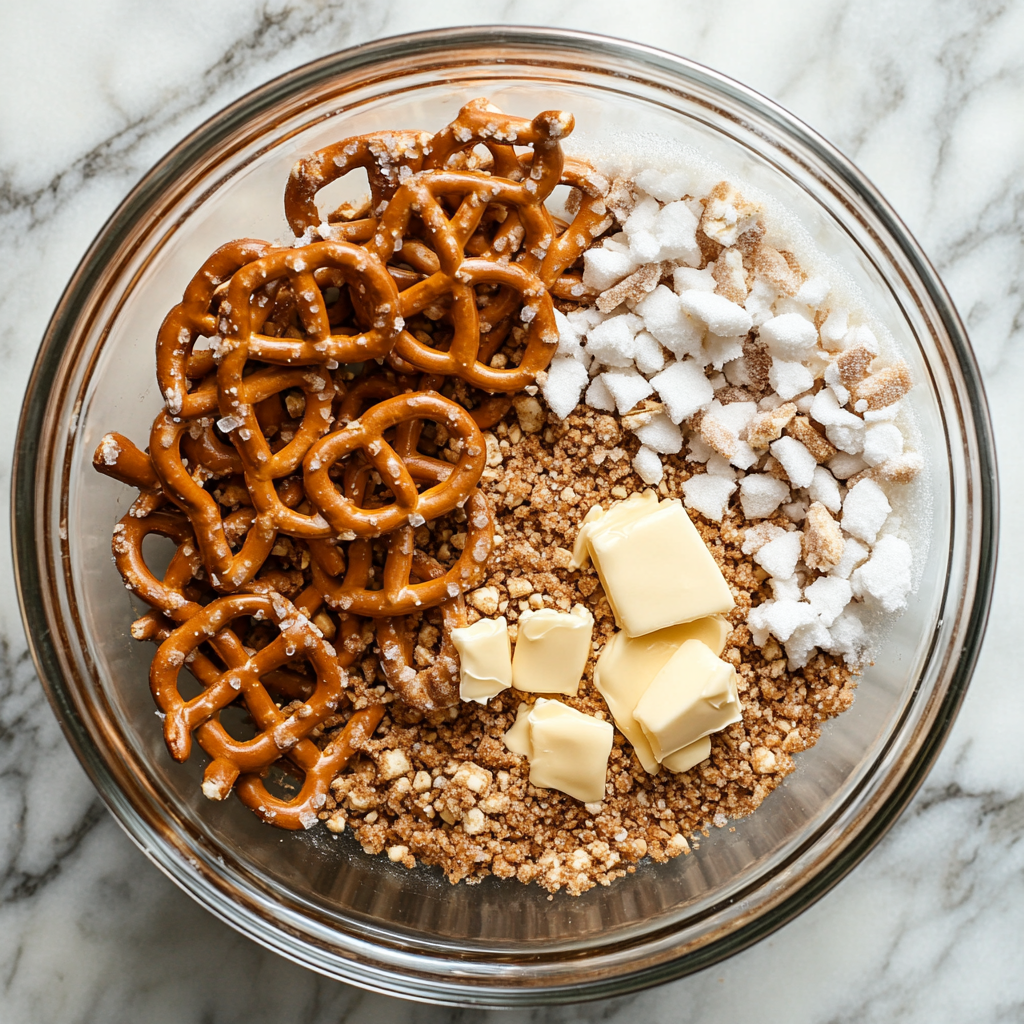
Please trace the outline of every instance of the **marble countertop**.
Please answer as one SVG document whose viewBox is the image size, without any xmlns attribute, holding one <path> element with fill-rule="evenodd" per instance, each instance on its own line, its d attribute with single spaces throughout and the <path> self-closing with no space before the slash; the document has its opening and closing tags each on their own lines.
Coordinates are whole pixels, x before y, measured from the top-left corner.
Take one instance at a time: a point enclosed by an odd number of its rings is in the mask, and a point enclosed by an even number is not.
<svg viewBox="0 0 1024 1024">
<path fill-rule="evenodd" d="M 887 195 L 940 270 L 970 330 L 987 385 L 1002 464 L 1003 536 L 994 611 L 972 688 L 938 765 L 901 820 L 862 865 L 808 912 L 759 945 L 704 973 L 617 1001 L 503 1015 L 502 1020 L 694 1021 L 714 1018 L 798 1022 L 952 1022 L 1024 1020 L 1024 785 L 1019 740 L 1024 698 L 1015 646 L 1024 606 L 1011 572 L 1024 558 L 1016 511 L 1024 497 L 1013 440 L 1024 428 L 1024 0 L 859 0 L 722 0 L 633 0 L 627 9 L 608 0 L 480 0 L 476 3 L 349 0 L 166 0 L 162 3 L 41 1 L 0 5 L 0 250 L 0 415 L 12 440 L 24 386 L 51 310 L 93 235 L 142 173 L 170 147 L 217 109 L 281 72 L 339 48 L 400 32 L 464 23 L 545 24 L 625 36 L 682 54 L 741 79 L 794 111 L 853 158 Z M 232 932 L 168 882 L 122 834 L 77 764 L 40 692 L 26 648 L 11 579 L 9 545 L 0 547 L 0 829 L 0 1022 L 232 1022 L 449 1021 L 463 1016 L 364 993 L 297 967 Z M 11 443 L 0 448 L 0 479 L 8 488 Z"/>
</svg>

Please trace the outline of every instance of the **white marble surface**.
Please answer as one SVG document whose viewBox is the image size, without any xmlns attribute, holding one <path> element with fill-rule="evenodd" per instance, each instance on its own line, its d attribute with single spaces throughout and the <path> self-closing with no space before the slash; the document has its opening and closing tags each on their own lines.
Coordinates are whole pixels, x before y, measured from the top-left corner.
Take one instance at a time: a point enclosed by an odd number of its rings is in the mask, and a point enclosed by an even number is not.
<svg viewBox="0 0 1024 1024">
<path fill-rule="evenodd" d="M 529 23 L 584 28 L 659 45 L 734 75 L 789 107 L 855 159 L 888 196 L 937 264 L 969 326 L 988 386 L 1003 468 L 1002 568 L 985 649 L 966 704 L 938 765 L 904 817 L 861 866 L 815 907 L 762 944 L 702 974 L 624 1000 L 504 1015 L 501 1020 L 888 1022 L 1024 1021 L 1024 775 L 1019 740 L 1024 704 L 1016 642 L 1024 607 L 1014 575 L 1023 558 L 1019 440 L 1024 421 L 1024 0 L 775 0 L 723 0 L 715 4 L 676 0 L 535 0 L 421 3 L 410 0 L 216 0 L 165 0 L 159 5 L 116 0 L 43 0 L 20 4 L 0 2 L 0 360 L 0 407 L 9 439 L 38 341 L 64 284 L 94 233 L 148 166 L 204 118 L 277 73 L 347 45 L 408 30 L 471 22 Z M 166 881 L 122 835 L 79 768 L 43 699 L 26 653 L 5 544 L 0 549 L 0 912 L 0 1022 L 237 1022 L 445 1021 L 462 1015 L 368 995 L 304 971 L 234 934 Z M 3 488 L 10 476 L 10 442 L 0 452 Z"/>
</svg>

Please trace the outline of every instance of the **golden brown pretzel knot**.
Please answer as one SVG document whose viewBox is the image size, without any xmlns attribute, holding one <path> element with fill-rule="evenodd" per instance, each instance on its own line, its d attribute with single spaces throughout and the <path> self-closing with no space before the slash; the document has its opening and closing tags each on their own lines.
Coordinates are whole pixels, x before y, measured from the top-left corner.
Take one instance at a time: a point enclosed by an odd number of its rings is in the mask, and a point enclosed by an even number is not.
<svg viewBox="0 0 1024 1024">
<path fill-rule="evenodd" d="M 479 428 L 465 409 L 434 391 L 399 395 L 379 402 L 353 421 L 323 438 L 311 447 L 304 462 L 304 481 L 307 497 L 337 533 L 351 532 L 358 537 L 370 538 L 389 533 L 409 524 L 416 526 L 445 514 L 466 501 L 482 474 L 486 456 L 485 443 Z M 463 444 L 459 457 L 446 476 L 421 493 L 413 476 L 401 457 L 384 438 L 385 432 L 407 421 L 427 419 L 441 424 Z M 337 489 L 329 474 L 335 463 L 360 451 L 394 495 L 394 503 L 379 508 L 365 509 Z"/>
<path fill-rule="evenodd" d="M 384 705 L 376 705 L 354 712 L 339 735 L 335 736 L 324 748 L 315 764 L 305 768 L 303 783 L 298 794 L 289 801 L 273 794 L 267 789 L 258 773 L 241 775 L 236 786 L 236 792 L 240 800 L 264 822 L 292 830 L 312 828 L 318 821 L 317 812 L 324 806 L 328 789 L 333 779 L 348 763 L 370 737 L 385 714 Z"/>
<path fill-rule="evenodd" d="M 484 144 L 495 158 L 491 174 L 522 183 L 533 204 L 547 213 L 542 205 L 561 180 L 564 160 L 560 142 L 573 131 L 575 121 L 571 113 L 555 110 L 542 112 L 531 121 L 505 114 L 483 98 L 467 103 L 453 122 L 435 137 L 425 168 L 444 168 L 453 153 Z M 494 256 L 510 256 L 522 247 L 524 231 L 522 205 L 517 205 L 505 211 L 490 241 L 490 254 Z M 532 152 L 520 156 L 514 151 L 513 144 L 532 146 Z M 531 254 L 529 243 L 525 253 Z"/>
<path fill-rule="evenodd" d="M 391 200 L 368 247 L 386 261 L 393 259 L 396 248 L 409 231 L 414 213 L 420 219 L 436 261 L 436 270 L 400 292 L 400 310 L 405 320 L 450 296 L 454 336 L 447 352 L 429 347 L 404 329 L 393 351 L 410 366 L 424 372 L 458 377 L 488 392 L 513 392 L 531 384 L 539 371 L 547 367 L 557 347 L 558 337 L 550 295 L 538 275 L 544 255 L 554 241 L 554 223 L 546 210 L 521 183 L 465 171 L 423 171 L 407 180 Z M 520 259 L 513 263 L 496 250 L 481 257 L 466 258 L 464 249 L 487 206 L 492 202 L 517 210 L 526 231 Z M 522 302 L 521 320 L 527 325 L 526 351 L 518 367 L 496 369 L 479 360 L 482 333 L 486 333 L 518 304 Z M 506 289 L 506 300 L 479 311 L 475 286 L 494 283 Z M 459 199 L 457 211 L 449 218 L 440 199 Z"/>
<path fill-rule="evenodd" d="M 403 177 L 403 169 L 417 171 L 421 168 L 425 148 L 430 145 L 430 133 L 410 131 L 377 132 L 349 138 L 324 148 L 297 162 L 290 173 L 284 200 L 286 217 L 296 237 L 322 230 L 322 220 L 315 203 L 316 194 L 327 185 L 356 168 L 366 169 L 371 192 L 370 217 L 342 224 L 333 224 L 328 237 L 360 242 L 371 236 L 382 204 L 390 200 Z"/>
<path fill-rule="evenodd" d="M 205 383 L 190 396 L 200 415 L 192 421 L 160 412 L 154 421 L 150 439 L 150 459 L 164 494 L 190 518 L 202 559 L 214 588 L 235 590 L 252 579 L 269 554 L 279 530 L 296 537 L 329 537 L 332 530 L 319 514 L 305 514 L 292 508 L 303 495 L 295 488 L 274 483 L 293 474 L 313 441 L 327 430 L 335 389 L 328 373 L 320 369 L 265 367 L 246 376 L 235 389 L 238 398 L 248 409 L 289 388 L 300 388 L 307 394 L 302 423 L 293 440 L 272 455 L 257 421 L 256 433 L 243 441 L 235 436 L 249 430 L 241 422 L 218 420 L 220 427 L 229 429 L 239 451 L 251 500 L 258 514 L 239 553 L 233 553 L 224 531 L 221 506 L 203 486 L 196 468 L 185 467 L 181 452 L 183 439 L 194 430 L 206 430 L 208 417 L 216 408 L 217 394 L 212 382 Z M 262 462 L 254 467 L 245 456 L 252 449 L 266 454 Z"/>
<path fill-rule="evenodd" d="M 189 360 L 193 347 L 200 336 L 216 337 L 219 332 L 217 315 L 212 308 L 215 295 L 239 268 L 265 255 L 272 249 L 268 242 L 251 239 L 241 239 L 222 245 L 207 259 L 185 289 L 182 301 L 170 310 L 159 329 L 156 346 L 156 365 L 158 385 L 171 415 L 192 417 L 199 414 L 188 388 Z"/>
<path fill-rule="evenodd" d="M 397 287 L 382 260 L 370 249 L 343 241 L 322 241 L 296 248 L 274 251 L 236 271 L 227 289 L 228 310 L 221 321 L 224 337 L 219 350 L 218 380 L 223 415 L 231 411 L 231 387 L 236 385 L 249 358 L 277 365 L 345 364 L 384 357 L 391 349 L 403 325 L 399 310 Z M 306 339 L 280 338 L 258 333 L 271 311 L 262 299 L 267 286 L 287 279 Z M 317 279 L 318 273 L 334 281 L 342 280 L 349 288 L 358 315 L 365 319 L 364 329 L 352 334 L 332 333 L 327 303 Z"/>
<path fill-rule="evenodd" d="M 334 648 L 304 614 L 278 592 L 244 593 L 216 599 L 177 628 L 159 647 L 150 670 L 151 689 L 158 706 L 165 713 L 164 734 L 169 753 L 178 761 L 186 761 L 191 751 L 192 732 L 203 748 L 213 759 L 204 773 L 204 792 L 213 799 L 224 799 L 240 772 L 257 772 L 303 743 L 303 754 L 296 759 L 302 768 L 314 767 L 320 758 L 319 750 L 305 739 L 313 729 L 338 708 L 348 681 Z M 198 696 L 186 701 L 177 689 L 180 670 L 205 641 L 231 634 L 228 627 L 239 618 L 248 616 L 269 620 L 279 627 L 280 635 L 267 646 L 251 655 L 239 646 L 227 650 L 226 667 Z M 264 676 L 300 659 L 308 661 L 315 671 L 317 682 L 312 695 L 290 715 L 283 715 L 261 681 Z M 261 732 L 249 740 L 234 739 L 219 722 L 218 713 L 241 696 Z"/>
<path fill-rule="evenodd" d="M 466 609 L 461 588 L 454 596 L 449 596 L 441 605 L 442 615 L 441 642 L 433 664 L 418 671 L 413 666 L 413 644 L 408 617 L 384 617 L 377 620 L 377 638 L 381 667 L 391 687 L 405 703 L 422 711 L 428 712 L 457 705 L 460 699 L 459 688 L 460 677 L 458 653 L 451 636 L 451 630 L 466 625 Z M 421 556 L 413 562 L 413 573 L 424 581 L 443 578 L 446 574 L 444 568 L 433 559 Z"/>
<path fill-rule="evenodd" d="M 373 564 L 371 541 L 361 539 L 348 544 L 347 561 L 336 547 L 315 541 L 309 542 L 313 583 L 329 606 L 339 611 L 375 618 L 400 616 L 428 609 L 475 588 L 484 580 L 486 562 L 493 545 L 493 518 L 488 501 L 481 491 L 475 488 L 466 504 L 467 518 L 466 541 L 460 556 L 443 575 L 435 577 L 415 570 L 425 556 L 415 550 L 413 527 L 401 527 L 390 535 L 380 589 L 371 589 L 369 585 Z M 420 583 L 410 582 L 413 575 L 420 575 Z"/>
<path fill-rule="evenodd" d="M 445 168 L 453 154 L 470 149 L 480 144 L 487 146 L 495 161 L 492 173 L 514 180 L 521 180 L 526 176 L 532 183 L 529 187 L 539 202 L 546 198 L 558 183 L 562 167 L 561 141 L 572 132 L 575 123 L 572 113 L 556 110 L 544 111 L 531 120 L 504 113 L 486 98 L 477 98 L 464 105 L 455 119 L 431 139 L 429 154 L 424 164 L 425 168 Z M 514 150 L 514 145 L 529 146 L 533 149 L 532 171 L 528 172 Z"/>
</svg>

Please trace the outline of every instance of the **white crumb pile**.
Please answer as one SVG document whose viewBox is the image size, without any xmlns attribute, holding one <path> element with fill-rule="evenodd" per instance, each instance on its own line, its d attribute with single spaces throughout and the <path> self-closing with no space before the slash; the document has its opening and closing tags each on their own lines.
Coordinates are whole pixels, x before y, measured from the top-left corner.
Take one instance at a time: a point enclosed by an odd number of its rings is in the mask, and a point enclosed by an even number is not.
<svg viewBox="0 0 1024 1024">
<path fill-rule="evenodd" d="M 718 523 L 736 503 L 750 524 L 743 549 L 769 576 L 774 597 L 752 610 L 747 623 L 758 646 L 773 637 L 785 647 L 791 669 L 803 667 L 819 648 L 860 667 L 869 655 L 879 620 L 905 609 L 913 584 L 913 553 L 901 517 L 892 511 L 893 491 L 916 479 L 924 462 L 910 446 L 914 419 L 900 403 L 913 384 L 904 362 L 884 357 L 868 316 L 842 296 L 825 274 L 807 276 L 792 253 L 776 247 L 763 207 L 723 180 L 699 195 L 684 171 L 647 171 L 613 180 L 605 201 L 621 229 L 585 253 L 583 284 L 599 296 L 594 304 L 558 317 L 559 350 L 539 384 L 550 410 L 563 419 L 581 402 L 594 409 L 616 413 L 642 444 L 632 465 L 644 482 L 656 486 L 663 478 L 662 456 L 683 453 L 697 472 L 683 484 L 685 506 Z"/>
</svg>

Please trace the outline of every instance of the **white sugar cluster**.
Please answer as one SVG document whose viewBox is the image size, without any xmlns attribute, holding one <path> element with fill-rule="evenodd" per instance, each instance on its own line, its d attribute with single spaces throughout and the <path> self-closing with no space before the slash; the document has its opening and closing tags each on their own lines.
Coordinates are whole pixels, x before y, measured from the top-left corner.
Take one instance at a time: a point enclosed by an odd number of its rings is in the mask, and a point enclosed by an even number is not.
<svg viewBox="0 0 1024 1024">
<path fill-rule="evenodd" d="M 594 409 L 617 414 L 642 443 L 632 465 L 645 484 L 662 482 L 664 455 L 682 455 L 696 471 L 682 486 L 686 506 L 717 523 L 735 506 L 750 523 L 743 549 L 769 576 L 773 597 L 751 611 L 748 624 L 757 645 L 782 644 L 792 669 L 804 666 L 818 649 L 842 656 L 852 665 L 862 664 L 872 643 L 871 622 L 904 610 L 913 584 L 913 554 L 890 503 L 894 491 L 917 477 L 924 460 L 907 444 L 909 416 L 900 403 L 913 384 L 905 364 L 880 357 L 879 341 L 861 313 L 836 294 L 828 277 L 806 275 L 793 255 L 770 244 L 762 206 L 723 180 L 697 199 L 687 192 L 686 174 L 649 171 L 613 181 L 606 202 L 620 229 L 584 254 L 583 286 L 596 302 L 558 317 L 559 349 L 540 383 L 549 409 L 563 419 L 581 402 Z"/>
</svg>

